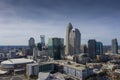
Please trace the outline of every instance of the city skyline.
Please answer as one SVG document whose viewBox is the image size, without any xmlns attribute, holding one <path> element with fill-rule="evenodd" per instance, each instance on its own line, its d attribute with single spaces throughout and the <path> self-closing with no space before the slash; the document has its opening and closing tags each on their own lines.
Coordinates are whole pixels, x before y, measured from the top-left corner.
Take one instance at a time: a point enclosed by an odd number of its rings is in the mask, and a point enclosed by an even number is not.
<svg viewBox="0 0 120 80">
<path fill-rule="evenodd" d="M 81 34 L 81 44 L 87 44 L 88 39 L 95 39 L 102 42 L 106 45 L 111 45 L 111 40 L 116 37 L 119 45 L 120 41 L 119 33 L 120 35 L 119 27 L 120 23 L 119 22 L 120 18 L 119 13 L 120 15 L 120 9 L 119 11 L 120 5 L 119 6 L 120 1 L 118 0 L 115 1 L 111 0 L 33 0 L 14 0 L 1 0 L 0 3 L 0 44 L 3 45 L 28 45 L 28 41 L 30 37 L 34 37 L 36 43 L 38 43 L 40 40 L 39 36 L 41 35 L 45 35 L 47 43 L 49 37 L 60 37 L 65 39 L 66 33 L 66 28 L 69 22 L 71 22 L 73 26 L 74 26 L 80 30 Z"/>
</svg>

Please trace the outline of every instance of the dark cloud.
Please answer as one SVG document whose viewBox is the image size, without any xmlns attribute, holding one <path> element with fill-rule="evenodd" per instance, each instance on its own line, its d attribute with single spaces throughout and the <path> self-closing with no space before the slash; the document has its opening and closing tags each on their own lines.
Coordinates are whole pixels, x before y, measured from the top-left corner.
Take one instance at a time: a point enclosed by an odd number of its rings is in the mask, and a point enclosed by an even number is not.
<svg viewBox="0 0 120 80">
<path fill-rule="evenodd" d="M 68 22 L 71 21 L 75 27 L 79 28 L 83 36 L 82 35 L 82 39 L 86 40 L 86 41 L 90 38 L 98 38 L 107 42 L 109 42 L 105 44 L 109 44 L 110 39 L 115 36 L 115 37 L 118 36 L 119 32 L 120 18 L 119 13 L 120 15 L 120 0 L 0 0 L 0 27 L 4 27 L 0 32 L 3 32 L 0 34 L 9 34 L 11 33 L 11 36 L 17 36 L 13 33 L 21 34 L 23 35 L 28 33 L 30 34 L 26 36 L 39 36 L 39 34 L 44 34 L 48 36 L 49 38 L 49 35 L 56 36 L 61 36 L 65 37 L 65 30 Z M 25 39 L 21 40 L 25 43 Z M 7 31 L 2 31 L 2 30 L 9 30 Z M 12 30 L 14 31 L 12 34 L 11 32 Z M 60 32 L 63 30 L 64 30 L 64 32 Z M 19 40 L 18 36 L 17 39 L 18 40 Z M 35 33 L 34 34 L 34 35 L 31 34 Z M 104 39 L 107 38 L 107 40 Z M 22 43 L 21 41 L 20 45 Z M 111 36 L 108 35 L 110 34 Z"/>
<path fill-rule="evenodd" d="M 86 15 L 93 16 L 98 16 L 111 15 L 119 11 L 120 5 L 119 6 L 120 2 L 119 0 L 5 0 L 4 2 L 8 4 L 13 6 L 18 14 L 24 16 L 25 18 L 25 16 L 33 18 L 36 17 L 34 18 L 42 16 L 45 17 L 43 18 L 51 16 L 51 14 L 58 14 L 67 16 L 67 17 L 71 16 L 75 17 L 73 16 L 79 16 L 80 14 L 84 16 L 88 16 Z"/>
</svg>

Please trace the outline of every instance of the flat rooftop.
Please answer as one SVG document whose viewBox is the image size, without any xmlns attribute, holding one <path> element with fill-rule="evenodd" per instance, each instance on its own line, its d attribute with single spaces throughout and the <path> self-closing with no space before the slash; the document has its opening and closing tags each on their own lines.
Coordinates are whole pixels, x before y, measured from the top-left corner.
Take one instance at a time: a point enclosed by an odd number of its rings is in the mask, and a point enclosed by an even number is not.
<svg viewBox="0 0 120 80">
<path fill-rule="evenodd" d="M 54 61 L 46 62 L 37 63 L 27 64 L 30 65 L 34 65 L 32 66 L 39 65 L 52 64 L 60 64 L 58 65 L 69 67 L 75 69 L 81 70 L 85 69 L 85 65 L 81 64 L 78 64 L 74 62 L 65 60 L 58 60 Z"/>
<path fill-rule="evenodd" d="M 9 59 L 1 62 L 1 64 L 22 64 L 34 62 L 35 61 L 31 59 L 21 58 L 17 58 L 15 59 Z"/>
</svg>

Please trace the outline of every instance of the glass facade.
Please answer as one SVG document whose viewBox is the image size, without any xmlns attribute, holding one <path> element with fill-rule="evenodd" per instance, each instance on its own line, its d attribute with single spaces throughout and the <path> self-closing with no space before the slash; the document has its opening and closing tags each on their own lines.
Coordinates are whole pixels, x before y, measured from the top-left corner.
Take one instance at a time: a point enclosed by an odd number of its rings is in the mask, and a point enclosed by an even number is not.
<svg viewBox="0 0 120 80">
<path fill-rule="evenodd" d="M 64 39 L 62 38 L 49 38 L 48 43 L 48 52 L 49 56 L 53 58 L 54 60 L 58 60 L 62 58 L 62 56 L 64 53 Z"/>
</svg>

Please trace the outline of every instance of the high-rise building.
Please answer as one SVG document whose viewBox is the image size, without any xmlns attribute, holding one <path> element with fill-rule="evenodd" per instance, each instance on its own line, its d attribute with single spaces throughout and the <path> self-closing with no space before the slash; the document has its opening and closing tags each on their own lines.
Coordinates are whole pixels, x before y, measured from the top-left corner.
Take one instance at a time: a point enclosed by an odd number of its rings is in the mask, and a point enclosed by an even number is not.
<svg viewBox="0 0 120 80">
<path fill-rule="evenodd" d="M 112 39 L 112 53 L 114 54 L 118 54 L 118 43 L 116 38 L 114 39 Z"/>
<path fill-rule="evenodd" d="M 41 43 L 43 48 L 45 45 L 45 35 L 40 35 Z"/>
<path fill-rule="evenodd" d="M 96 55 L 102 55 L 103 53 L 103 46 L 102 42 L 96 42 Z"/>
<path fill-rule="evenodd" d="M 33 37 L 32 36 L 29 40 L 29 47 L 31 48 L 35 47 L 35 41 Z"/>
<path fill-rule="evenodd" d="M 70 44 L 69 42 L 70 46 L 70 54 L 69 52 L 70 55 L 79 54 L 80 52 L 80 33 L 78 29 L 72 29 L 69 36 Z"/>
<path fill-rule="evenodd" d="M 62 38 L 49 38 L 48 43 L 48 55 L 54 59 L 54 60 L 58 60 L 62 58 L 63 58 L 64 54 L 64 39 Z"/>
<path fill-rule="evenodd" d="M 70 33 L 72 29 L 73 28 L 71 23 L 69 23 L 66 30 L 66 44 L 65 53 L 68 54 L 70 53 L 70 38 L 69 40 Z"/>
<path fill-rule="evenodd" d="M 96 40 L 94 39 L 90 39 L 88 42 L 88 49 L 89 57 L 93 59 L 94 58 L 96 58 Z"/>
<path fill-rule="evenodd" d="M 79 54 L 80 52 L 81 36 L 81 34 L 78 29 L 75 28 L 74 30 L 71 23 L 69 23 L 66 31 L 66 48 L 65 53 L 69 55 Z"/>
</svg>

